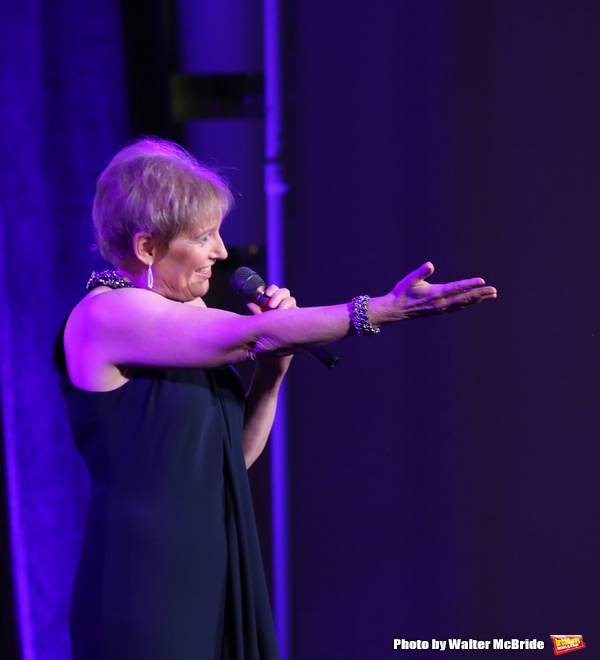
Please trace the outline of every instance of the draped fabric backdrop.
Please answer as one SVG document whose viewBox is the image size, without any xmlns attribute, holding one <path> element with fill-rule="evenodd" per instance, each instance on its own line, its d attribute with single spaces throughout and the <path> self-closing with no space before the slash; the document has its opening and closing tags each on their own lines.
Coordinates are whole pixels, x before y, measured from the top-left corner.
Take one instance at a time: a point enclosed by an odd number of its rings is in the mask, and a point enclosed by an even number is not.
<svg viewBox="0 0 600 660">
<path fill-rule="evenodd" d="M 429 259 L 436 265 L 435 282 L 480 274 L 500 289 L 499 300 L 457 314 L 384 328 L 379 336 L 338 343 L 341 364 L 329 373 L 307 356 L 295 357 L 289 385 L 292 658 L 394 658 L 393 639 L 536 638 L 546 641 L 544 651 L 492 651 L 494 657 L 551 657 L 550 634 L 583 634 L 591 658 L 598 647 L 598 459 L 600 336 L 598 256 L 600 213 L 598 157 L 600 150 L 600 5 L 594 0 L 374 0 L 366 5 L 323 0 L 285 2 L 287 157 L 291 186 L 286 233 L 288 282 L 301 305 L 338 303 L 361 293 L 383 294 L 404 274 Z M 25 660 L 68 659 L 66 613 L 88 495 L 88 476 L 70 440 L 63 404 L 51 363 L 52 340 L 61 321 L 78 299 L 91 269 L 102 262 L 90 252 L 90 209 L 96 177 L 115 150 L 131 136 L 126 59 L 132 56 L 133 3 L 113 0 L 5 0 L 0 28 L 0 283 L 2 326 L 1 401 L 16 617 Z M 412 651 L 423 660 L 440 652 Z"/>
<path fill-rule="evenodd" d="M 80 297 L 92 266 L 90 216 L 95 179 L 112 154 L 127 137 L 127 107 L 118 0 L 75 0 L 70 2 L 43 0 L 8 0 L 3 4 L 0 30 L 0 164 L 2 340 L 2 415 L 11 524 L 12 567 L 24 660 L 62 659 L 70 657 L 66 619 L 70 587 L 78 553 L 89 487 L 86 469 L 71 442 L 64 406 L 50 358 L 53 340 L 60 322 Z"/>
</svg>

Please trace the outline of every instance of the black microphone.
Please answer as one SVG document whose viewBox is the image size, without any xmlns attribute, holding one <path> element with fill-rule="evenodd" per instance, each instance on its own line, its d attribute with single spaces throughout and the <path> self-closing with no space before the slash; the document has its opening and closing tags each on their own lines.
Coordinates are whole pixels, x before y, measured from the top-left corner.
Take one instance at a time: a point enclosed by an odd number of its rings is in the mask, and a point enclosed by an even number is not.
<svg viewBox="0 0 600 660">
<path fill-rule="evenodd" d="M 266 284 L 262 278 L 254 271 L 247 267 L 238 267 L 231 277 L 230 282 L 235 291 L 245 299 L 258 305 L 262 311 L 268 311 L 269 296 L 265 296 Z M 338 363 L 339 359 L 337 355 L 326 346 L 321 346 L 309 350 L 310 353 L 328 368 L 332 368 Z"/>
</svg>

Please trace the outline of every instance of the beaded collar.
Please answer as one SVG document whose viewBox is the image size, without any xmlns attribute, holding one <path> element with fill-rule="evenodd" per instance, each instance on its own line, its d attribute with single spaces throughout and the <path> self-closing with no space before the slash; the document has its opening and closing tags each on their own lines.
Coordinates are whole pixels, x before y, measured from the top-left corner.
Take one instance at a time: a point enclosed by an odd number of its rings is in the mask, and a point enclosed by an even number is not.
<svg viewBox="0 0 600 660">
<path fill-rule="evenodd" d="M 99 286 L 106 286 L 112 289 L 127 288 L 135 288 L 133 284 L 122 277 L 115 270 L 107 270 L 99 272 L 94 270 L 86 286 L 88 292 Z"/>
</svg>

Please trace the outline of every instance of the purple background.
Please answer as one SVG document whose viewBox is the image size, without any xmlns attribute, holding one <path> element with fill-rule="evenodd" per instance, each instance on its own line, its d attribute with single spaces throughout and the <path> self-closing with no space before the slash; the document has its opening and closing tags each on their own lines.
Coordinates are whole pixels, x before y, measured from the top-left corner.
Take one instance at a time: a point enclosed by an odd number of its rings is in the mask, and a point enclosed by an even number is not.
<svg viewBox="0 0 600 660">
<path fill-rule="evenodd" d="M 284 11 L 286 154 L 290 190 L 286 228 L 287 283 L 302 305 L 344 302 L 361 293 L 379 295 L 427 259 L 436 264 L 436 281 L 480 275 L 499 288 L 499 300 L 459 314 L 387 327 L 376 338 L 355 338 L 336 345 L 341 364 L 329 373 L 308 356 L 295 357 L 289 388 L 292 658 L 394 658 L 393 638 L 543 638 L 545 651 L 527 651 L 528 657 L 551 657 L 550 634 L 583 634 L 590 655 L 598 645 L 598 429 L 600 200 L 598 194 L 600 139 L 600 6 L 593 0 L 374 1 L 365 6 L 322 0 L 287 3 Z M 80 295 L 90 269 L 102 263 L 90 253 L 89 211 L 95 179 L 112 153 L 133 135 L 149 132 L 178 137 L 168 117 L 167 72 L 136 62 L 171 51 L 155 34 L 162 21 L 157 9 L 146 22 L 127 1 L 7 1 L 0 26 L 0 294 L 2 298 L 2 417 L 12 561 L 15 603 L 13 625 L 10 581 L 3 582 L 7 656 L 39 660 L 67 658 L 66 611 L 87 496 L 87 474 L 69 438 L 64 408 L 49 359 L 54 331 Z M 241 193 L 229 240 L 235 244 L 235 222 L 246 213 Z M 18 631 L 24 643 L 21 655 L 9 649 Z M 263 492 L 259 493 L 259 517 L 269 519 Z M 416 658 L 438 657 L 435 651 L 412 651 Z M 495 659 L 526 652 L 494 652 Z"/>
<path fill-rule="evenodd" d="M 338 3 L 306 0 L 297 7 L 296 149 L 295 190 L 289 245 L 290 286 L 300 300 L 320 304 L 386 291 L 398 276 L 430 259 L 442 281 L 480 274 L 499 288 L 499 300 L 457 315 L 385 328 L 378 337 L 339 344 L 341 363 L 335 372 L 323 376 L 306 360 L 298 359 L 290 386 L 291 458 L 292 633 L 298 657 L 393 658 L 392 638 L 423 639 L 516 637 L 544 639 L 546 651 L 520 652 L 549 657 L 550 634 L 578 630 L 590 648 L 598 647 L 597 615 L 599 380 L 598 248 L 600 241 L 598 174 L 600 89 L 598 85 L 600 8 L 590 2 L 371 2 L 367 14 L 361 6 L 340 11 Z M 437 652 L 413 651 L 416 658 L 437 657 Z"/>
</svg>

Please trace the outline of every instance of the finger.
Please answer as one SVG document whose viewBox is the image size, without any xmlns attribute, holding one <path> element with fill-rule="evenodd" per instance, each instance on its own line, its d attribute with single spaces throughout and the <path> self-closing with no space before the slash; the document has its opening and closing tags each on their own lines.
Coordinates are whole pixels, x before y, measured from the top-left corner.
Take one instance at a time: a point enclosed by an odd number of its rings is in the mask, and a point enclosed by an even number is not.
<svg viewBox="0 0 600 660">
<path fill-rule="evenodd" d="M 483 287 L 462 292 L 459 296 L 448 297 L 437 307 L 441 311 L 450 311 L 463 308 L 473 304 L 476 304 L 488 299 L 492 299 L 497 297 L 497 291 L 492 287 Z"/>
<path fill-rule="evenodd" d="M 473 289 L 479 288 L 486 284 L 482 278 L 470 278 L 441 285 L 444 295 L 450 295 Z"/>
<path fill-rule="evenodd" d="M 279 307 L 283 301 L 290 297 L 290 293 L 289 289 L 285 288 L 277 288 L 271 297 L 268 304 L 269 309 L 275 309 Z"/>
<path fill-rule="evenodd" d="M 297 303 L 295 298 L 291 296 L 287 298 L 281 302 L 277 309 L 288 309 L 295 308 L 297 307 Z"/>
<path fill-rule="evenodd" d="M 264 294 L 268 297 L 272 297 L 276 292 L 279 288 L 276 284 L 272 284 L 268 286 L 264 292 Z"/>
<path fill-rule="evenodd" d="M 497 291 L 495 287 L 489 286 L 481 287 L 465 291 L 465 293 L 473 293 L 478 295 L 483 298 L 493 298 L 497 297 Z"/>
<path fill-rule="evenodd" d="M 428 277 L 433 274 L 434 270 L 434 265 L 430 262 L 425 262 L 422 266 L 410 273 L 404 278 L 403 282 L 407 287 L 419 284 Z"/>
<path fill-rule="evenodd" d="M 486 296 L 491 295 L 494 297 L 497 297 L 497 290 L 495 287 L 491 286 L 487 286 L 485 287 L 481 287 L 480 291 L 486 295 Z"/>
<path fill-rule="evenodd" d="M 253 313 L 251 314 L 258 314 L 262 313 L 261 307 L 254 303 L 248 303 L 247 305 L 248 309 Z"/>
<path fill-rule="evenodd" d="M 432 263 L 428 261 L 423 264 L 420 268 L 413 272 L 421 279 L 425 279 L 431 275 L 432 275 L 435 269 Z"/>
</svg>

